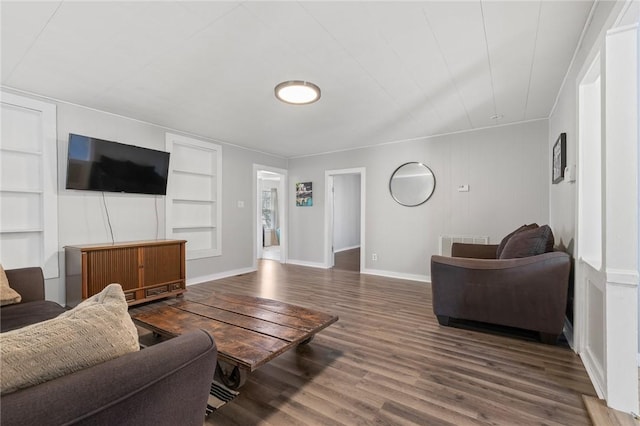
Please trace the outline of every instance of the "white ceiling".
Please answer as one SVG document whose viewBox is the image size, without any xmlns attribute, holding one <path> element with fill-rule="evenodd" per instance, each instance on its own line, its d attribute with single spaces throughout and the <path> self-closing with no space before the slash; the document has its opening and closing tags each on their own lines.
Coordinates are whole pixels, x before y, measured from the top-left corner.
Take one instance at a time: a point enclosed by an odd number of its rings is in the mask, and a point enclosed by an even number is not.
<svg viewBox="0 0 640 426">
<path fill-rule="evenodd" d="M 307 155 L 548 117 L 588 17 L 593 1 L 568 1 L 328 2 L 177 2 L 1 2 L 1 85 L 71 102 L 286 157 Z M 322 87 L 321 101 L 301 107 L 277 102 L 273 90 L 277 83 L 293 79 L 308 80 Z M 494 114 L 504 115 L 500 121 L 491 118 Z"/>
</svg>

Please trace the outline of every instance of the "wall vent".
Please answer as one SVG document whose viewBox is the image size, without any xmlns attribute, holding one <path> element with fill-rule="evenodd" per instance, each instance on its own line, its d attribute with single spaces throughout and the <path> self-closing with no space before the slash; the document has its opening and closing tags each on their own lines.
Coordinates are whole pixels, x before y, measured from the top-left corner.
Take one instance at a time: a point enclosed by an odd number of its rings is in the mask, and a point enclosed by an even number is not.
<svg viewBox="0 0 640 426">
<path fill-rule="evenodd" d="M 471 236 L 449 235 L 441 235 L 439 238 L 439 254 L 443 256 L 451 256 L 451 247 L 454 242 L 461 243 L 484 244 L 489 244 L 489 236 Z"/>
</svg>

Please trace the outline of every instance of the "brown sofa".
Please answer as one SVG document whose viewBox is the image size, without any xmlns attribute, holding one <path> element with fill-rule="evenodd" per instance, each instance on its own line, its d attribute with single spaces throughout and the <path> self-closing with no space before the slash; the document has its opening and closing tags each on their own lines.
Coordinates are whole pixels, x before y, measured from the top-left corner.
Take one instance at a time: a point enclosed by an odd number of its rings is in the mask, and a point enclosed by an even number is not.
<svg viewBox="0 0 640 426">
<path fill-rule="evenodd" d="M 217 350 L 213 338 L 203 330 L 182 335 L 137 352 L 129 353 L 117 358 L 71 374 L 2 396 L 0 402 L 0 421 L 2 425 L 57 425 L 61 424 L 94 425 L 202 425 L 217 358 Z M 44 281 L 41 268 L 24 268 L 5 271 L 10 284 L 22 297 L 22 303 L 0 307 L 0 323 L 3 332 L 52 318 L 65 311 L 59 304 L 44 300 Z"/>
<path fill-rule="evenodd" d="M 22 299 L 20 303 L 0 307 L 0 332 L 4 332 L 20 328 L 27 325 L 47 320 L 55 317 L 65 311 L 63 307 L 54 302 L 45 300 L 44 278 L 41 268 L 37 267 L 28 267 L 30 268 L 10 269 L 5 271 L 8 280 L 12 289 L 16 290 L 20 295 Z"/>
<path fill-rule="evenodd" d="M 571 262 L 568 254 L 558 251 L 554 251 L 526 257 L 503 259 L 496 259 L 497 245 L 456 244 L 452 248 L 452 257 L 432 256 L 431 262 L 433 310 L 440 324 L 449 325 L 450 319 L 469 320 L 535 331 L 544 343 L 554 344 L 563 330 Z"/>
</svg>

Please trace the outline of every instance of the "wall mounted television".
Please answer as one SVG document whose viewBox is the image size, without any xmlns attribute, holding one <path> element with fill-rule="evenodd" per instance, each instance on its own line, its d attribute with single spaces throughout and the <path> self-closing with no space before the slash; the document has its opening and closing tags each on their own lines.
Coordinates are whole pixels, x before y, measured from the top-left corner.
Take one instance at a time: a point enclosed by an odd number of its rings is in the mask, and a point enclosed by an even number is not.
<svg viewBox="0 0 640 426">
<path fill-rule="evenodd" d="M 169 161 L 170 153 L 96 138 L 69 133 L 69 138 L 67 164 L 66 189 L 147 194 L 166 195 Z"/>
</svg>

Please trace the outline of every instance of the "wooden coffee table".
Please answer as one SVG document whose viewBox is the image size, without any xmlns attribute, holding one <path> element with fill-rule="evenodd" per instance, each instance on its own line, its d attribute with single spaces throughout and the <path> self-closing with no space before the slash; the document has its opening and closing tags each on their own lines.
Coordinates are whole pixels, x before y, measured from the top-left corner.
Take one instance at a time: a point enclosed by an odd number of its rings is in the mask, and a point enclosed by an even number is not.
<svg viewBox="0 0 640 426">
<path fill-rule="evenodd" d="M 273 300 L 228 293 L 214 292 L 210 297 L 200 300 L 183 301 L 131 316 L 138 325 L 161 335 L 172 337 L 194 330 L 203 329 L 213 335 L 218 349 L 218 362 L 217 375 L 226 386 L 232 389 L 237 389 L 245 383 L 248 374 L 277 356 L 295 346 L 309 343 L 315 334 L 338 320 L 337 316 Z"/>
</svg>

